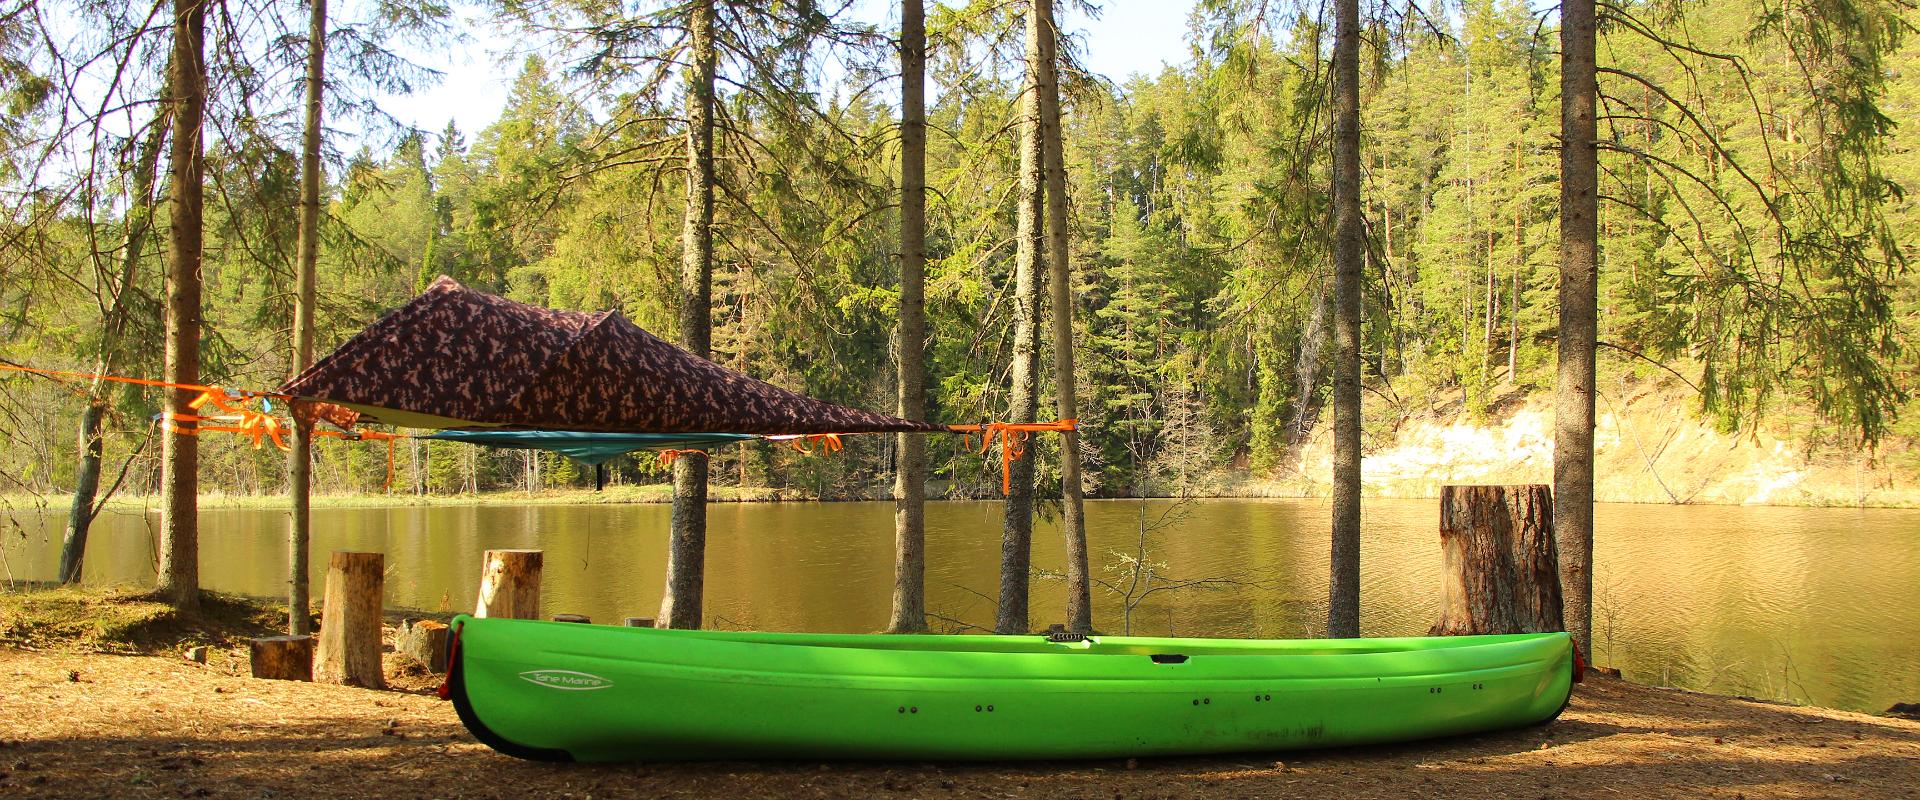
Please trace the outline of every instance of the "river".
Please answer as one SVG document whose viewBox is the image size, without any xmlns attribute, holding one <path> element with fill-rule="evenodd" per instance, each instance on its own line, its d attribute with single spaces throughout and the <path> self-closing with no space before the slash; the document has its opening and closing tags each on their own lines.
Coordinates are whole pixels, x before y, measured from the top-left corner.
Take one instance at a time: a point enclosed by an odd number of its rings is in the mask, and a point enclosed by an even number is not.
<svg viewBox="0 0 1920 800">
<path fill-rule="evenodd" d="M 1920 700 L 1920 511 L 1765 507 L 1602 505 L 1597 522 L 1594 647 L 1598 663 L 1619 667 L 1634 681 L 1866 711 Z M 669 509 L 663 505 L 480 505 L 320 509 L 313 513 L 316 605 L 329 550 L 346 549 L 387 553 L 389 606 L 466 610 L 473 606 L 482 549 L 544 549 L 543 610 L 590 615 L 597 623 L 655 614 L 662 587 Z M 1152 635 L 1283 638 L 1309 636 L 1324 622 L 1328 506 L 1315 500 L 1090 501 L 1088 518 L 1095 577 L 1108 577 L 1148 527 L 1148 558 L 1166 578 L 1205 584 L 1150 594 L 1127 616 L 1119 596 L 1095 587 L 1098 628 Z M 706 615 L 711 626 L 770 630 L 868 632 L 886 625 L 892 578 L 892 506 L 888 503 L 722 503 L 710 508 Z M 1367 501 L 1363 549 L 1363 631 L 1367 636 L 1422 635 L 1437 616 L 1440 566 L 1436 501 Z M 938 629 L 991 625 L 999 555 L 1000 505 L 994 502 L 941 502 L 928 505 L 928 605 Z M 207 589 L 261 596 L 284 593 L 284 512 L 209 508 L 202 512 L 202 576 Z M 151 584 L 156 514 L 128 510 L 108 512 L 96 527 L 84 578 L 94 584 Z M 55 513 L 15 512 L 7 517 L 0 566 L 7 580 L 46 580 L 54 575 L 63 518 Z M 1035 579 L 1034 626 L 1064 621 L 1064 593 L 1056 579 Z M 1056 529 L 1043 522 L 1035 540 L 1035 568 L 1057 575 L 1063 560 Z"/>
</svg>

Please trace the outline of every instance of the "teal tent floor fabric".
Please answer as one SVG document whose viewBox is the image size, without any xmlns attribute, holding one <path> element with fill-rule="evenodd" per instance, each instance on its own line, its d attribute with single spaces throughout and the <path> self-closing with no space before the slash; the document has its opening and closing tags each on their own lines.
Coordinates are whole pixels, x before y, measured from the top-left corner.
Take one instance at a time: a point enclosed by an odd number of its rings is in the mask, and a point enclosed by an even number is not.
<svg viewBox="0 0 1920 800">
<path fill-rule="evenodd" d="M 707 449 L 760 437 L 748 434 L 708 433 L 616 433 L 547 431 L 448 430 L 418 437 L 425 439 L 461 442 L 499 448 L 538 449 L 556 452 L 588 465 L 598 465 L 618 456 L 641 450 L 690 449 Z"/>
</svg>

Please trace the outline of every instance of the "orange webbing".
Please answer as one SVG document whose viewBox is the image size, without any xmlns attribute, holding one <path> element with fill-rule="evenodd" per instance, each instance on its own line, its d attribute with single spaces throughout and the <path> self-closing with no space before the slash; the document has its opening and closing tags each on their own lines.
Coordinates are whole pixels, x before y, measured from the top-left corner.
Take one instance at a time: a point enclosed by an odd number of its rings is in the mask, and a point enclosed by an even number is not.
<svg viewBox="0 0 1920 800">
<path fill-rule="evenodd" d="M 0 361 L 0 370 L 27 373 L 55 379 L 84 379 L 200 392 L 188 405 L 195 413 L 210 405 L 220 414 L 163 412 L 164 430 L 180 435 L 195 436 L 204 431 L 237 433 L 251 440 L 256 449 L 270 439 L 278 449 L 288 449 L 284 441 L 284 424 L 271 415 L 244 407 L 254 398 L 290 399 L 286 395 L 246 390 L 231 390 L 212 385 L 188 384 L 87 372 L 42 369 Z M 202 421 L 232 424 L 201 425 Z"/>
<path fill-rule="evenodd" d="M 331 437 L 349 441 L 386 441 L 388 445 L 387 471 L 385 488 L 391 491 L 396 469 L 396 440 L 414 438 L 407 434 L 381 432 L 372 430 L 344 431 L 324 429 L 315 427 L 311 434 L 314 438 Z"/>
<path fill-rule="evenodd" d="M 839 433 L 827 433 L 823 434 L 787 435 L 768 436 L 767 439 L 785 443 L 797 451 L 808 454 L 813 454 L 818 446 L 818 452 L 827 453 L 841 451 L 844 446 Z"/>
<path fill-rule="evenodd" d="M 679 457 L 687 455 L 697 455 L 705 458 L 709 455 L 706 451 L 698 449 L 663 449 L 658 452 L 659 465 L 665 468 L 670 467 Z"/>
<path fill-rule="evenodd" d="M 1025 445 L 1029 434 L 1037 432 L 1069 432 L 1077 430 L 1077 420 L 1068 419 L 1049 422 L 1023 423 L 990 422 L 982 424 L 950 425 L 949 430 L 967 434 L 966 444 L 970 447 L 971 433 L 983 433 L 980 454 L 985 455 L 990 448 L 996 433 L 1000 439 L 1003 470 L 1003 494 L 1009 494 L 1011 486 L 1011 467 L 1013 462 L 1025 455 Z"/>
<path fill-rule="evenodd" d="M 187 405 L 196 413 L 210 405 L 220 414 L 185 414 L 168 411 L 163 414 L 166 430 L 180 435 L 194 436 L 207 431 L 236 433 L 251 440 L 256 450 L 268 439 L 280 450 L 289 449 L 283 438 L 285 425 L 270 414 L 250 409 L 244 405 L 254 396 L 250 393 L 231 393 L 218 387 L 191 387 L 172 385 L 176 388 L 192 388 L 201 390 L 201 394 Z M 231 424 L 199 425 L 203 422 L 218 422 Z"/>
<path fill-rule="evenodd" d="M 207 385 L 175 383 L 162 380 L 148 379 L 84 372 L 41 369 L 0 361 L 0 370 L 21 372 L 55 378 L 71 378 L 104 381 L 163 388 L 174 388 L 195 391 L 207 392 L 216 391 L 217 387 Z M 289 396 L 275 393 L 251 391 L 239 391 L 233 393 L 243 397 L 267 397 L 290 400 Z"/>
</svg>

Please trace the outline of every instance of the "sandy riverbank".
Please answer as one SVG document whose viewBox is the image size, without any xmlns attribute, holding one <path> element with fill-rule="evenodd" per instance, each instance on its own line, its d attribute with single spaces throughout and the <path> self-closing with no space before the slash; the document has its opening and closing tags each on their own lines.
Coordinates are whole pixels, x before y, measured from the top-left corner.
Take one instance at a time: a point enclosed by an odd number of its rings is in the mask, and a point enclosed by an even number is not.
<svg viewBox="0 0 1920 800">
<path fill-rule="evenodd" d="M 533 764 L 498 755 L 468 736 L 449 704 L 431 694 L 438 679 L 400 655 L 388 653 L 389 691 L 246 678 L 245 638 L 275 633 L 285 611 L 258 601 L 207 593 L 199 613 L 185 615 L 138 595 L 104 590 L 62 590 L 0 593 L 0 797 L 395 797 L 826 797 L 1047 798 L 1430 797 L 1602 798 L 1647 797 L 1777 798 L 1920 798 L 1920 722 L 1645 687 L 1597 675 L 1580 687 L 1567 713 L 1546 727 L 1406 745 L 1209 758 L 966 765 L 790 762 L 606 766 Z M 190 646 L 207 646 L 205 664 L 182 657 Z"/>
<path fill-rule="evenodd" d="M 728 763 L 608 766 L 533 764 L 497 755 L 467 735 L 448 704 L 433 695 L 242 678 L 240 661 L 218 656 L 207 666 L 174 657 L 37 652 L 0 648 L 0 797 L 500 797 L 707 796 L 741 798 L 900 796 L 912 797 L 1209 798 L 1269 796 L 1615 798 L 1623 797 L 1874 798 L 1920 797 L 1920 722 L 1642 687 L 1605 677 L 1588 681 L 1560 720 L 1546 727 L 1410 745 L 1215 758 L 1025 764 Z"/>
</svg>

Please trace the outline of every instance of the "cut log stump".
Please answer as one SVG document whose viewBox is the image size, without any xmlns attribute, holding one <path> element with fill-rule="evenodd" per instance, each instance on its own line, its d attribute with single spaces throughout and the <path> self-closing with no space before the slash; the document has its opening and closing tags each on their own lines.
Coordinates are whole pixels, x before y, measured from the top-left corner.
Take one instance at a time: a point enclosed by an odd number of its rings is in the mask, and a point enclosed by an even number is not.
<svg viewBox="0 0 1920 800">
<path fill-rule="evenodd" d="M 250 643 L 250 663 L 252 677 L 264 679 L 311 681 L 313 677 L 314 637 L 307 635 L 294 635 L 253 639 Z"/>
<path fill-rule="evenodd" d="M 481 579 L 474 616 L 519 619 L 540 619 L 540 590 L 543 555 L 541 550 L 487 550 L 484 555 Z"/>
<path fill-rule="evenodd" d="M 314 677 L 322 682 L 378 688 L 384 688 L 382 627 L 384 558 L 380 553 L 334 551 L 331 556 L 326 582 L 322 617 L 314 668 Z"/>
<path fill-rule="evenodd" d="M 449 630 L 446 624 L 431 620 L 421 620 L 403 624 L 397 639 L 396 650 L 408 655 L 434 673 L 445 673 Z"/>
<path fill-rule="evenodd" d="M 1444 486 L 1441 493 L 1440 534 L 1443 556 L 1443 606 L 1440 619 L 1431 629 L 1431 635 L 1459 635 L 1563 631 L 1562 600 L 1552 522 L 1551 488 L 1544 485 Z"/>
</svg>

